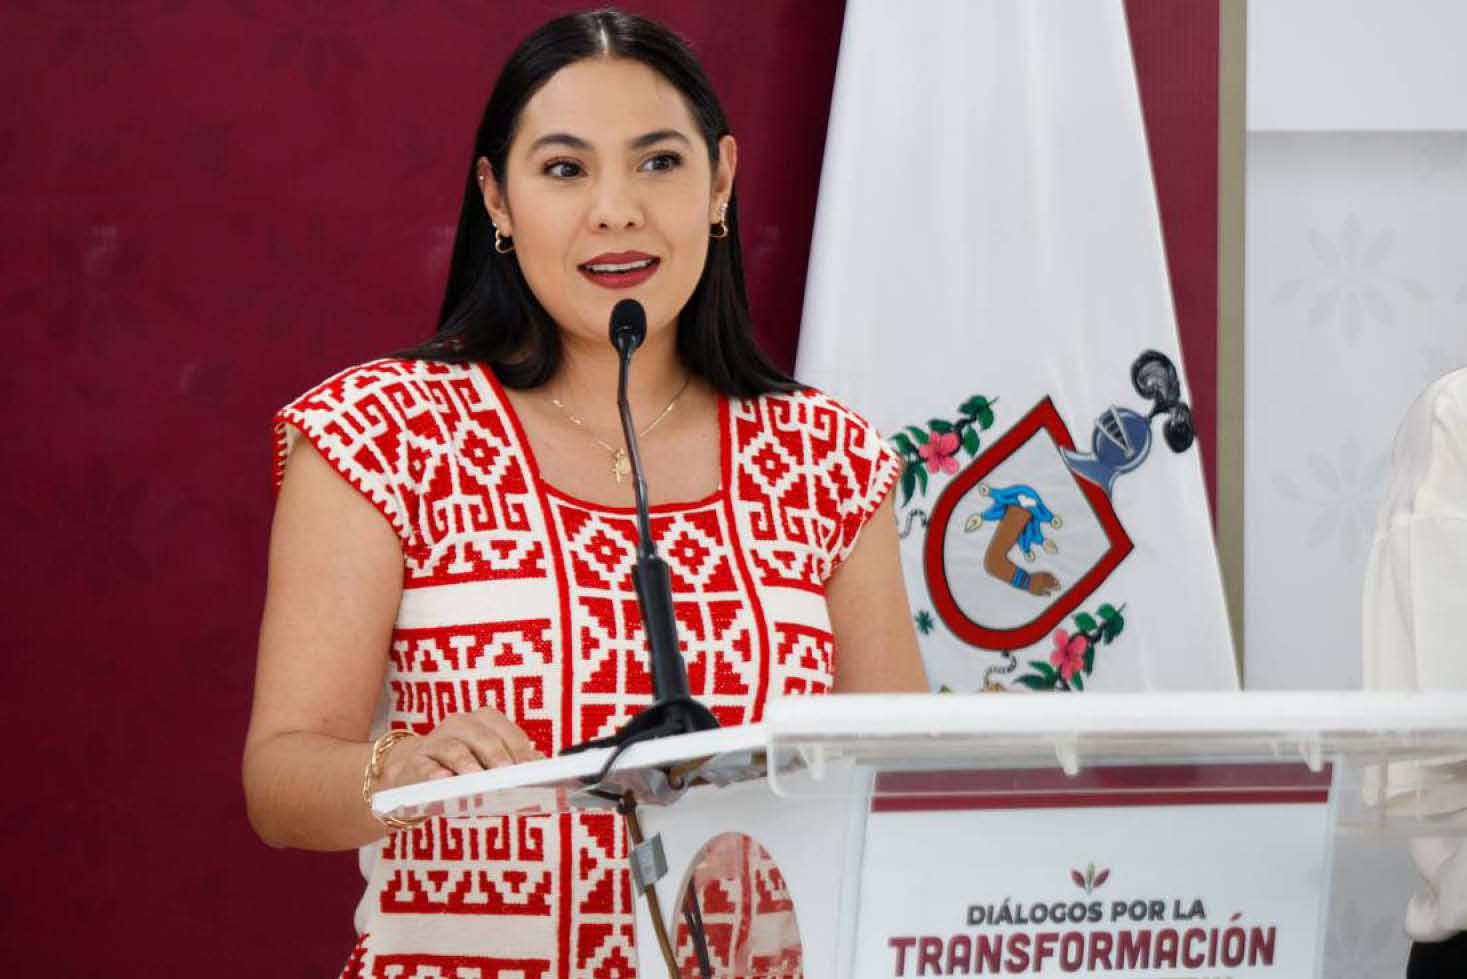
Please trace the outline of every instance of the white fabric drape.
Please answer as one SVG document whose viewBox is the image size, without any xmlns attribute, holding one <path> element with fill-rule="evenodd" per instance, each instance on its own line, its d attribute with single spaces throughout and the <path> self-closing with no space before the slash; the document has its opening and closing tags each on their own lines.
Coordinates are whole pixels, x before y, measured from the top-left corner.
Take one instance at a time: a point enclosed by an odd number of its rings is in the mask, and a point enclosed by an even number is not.
<svg viewBox="0 0 1467 979">
<path fill-rule="evenodd" d="M 1381 509 L 1367 564 L 1363 612 L 1364 682 L 1370 689 L 1443 691 L 1467 688 L 1467 527 L 1467 370 L 1458 370 L 1432 384 L 1407 413 L 1396 438 L 1390 489 Z M 1412 839 L 1410 852 L 1427 881 L 1407 904 L 1406 931 L 1418 941 L 1439 941 L 1467 928 L 1467 838 L 1460 836 Z M 1433 763 L 1390 765 L 1387 795 L 1437 821 L 1467 822 L 1467 759 L 1446 758 Z"/>
</svg>

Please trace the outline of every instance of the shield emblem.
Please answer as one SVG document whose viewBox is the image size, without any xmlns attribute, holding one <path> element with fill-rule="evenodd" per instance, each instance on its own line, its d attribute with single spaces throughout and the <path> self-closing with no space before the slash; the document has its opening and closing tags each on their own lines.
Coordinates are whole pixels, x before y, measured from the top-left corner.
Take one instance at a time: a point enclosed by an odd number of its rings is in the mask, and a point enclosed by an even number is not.
<svg viewBox="0 0 1467 979">
<path fill-rule="evenodd" d="M 1102 488 L 1073 474 L 1061 451 L 1076 448 L 1052 401 L 1047 397 L 953 479 L 939 497 L 929 521 L 924 547 L 925 574 L 933 605 L 946 626 L 964 642 L 987 650 L 1006 651 L 1033 645 L 1051 632 L 1101 584 L 1134 547 Z"/>
</svg>

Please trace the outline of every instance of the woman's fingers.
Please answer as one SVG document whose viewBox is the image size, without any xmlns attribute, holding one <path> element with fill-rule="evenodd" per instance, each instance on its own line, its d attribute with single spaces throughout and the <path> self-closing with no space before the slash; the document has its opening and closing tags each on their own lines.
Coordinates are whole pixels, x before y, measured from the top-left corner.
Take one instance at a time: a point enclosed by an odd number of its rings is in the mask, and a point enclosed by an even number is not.
<svg viewBox="0 0 1467 979">
<path fill-rule="evenodd" d="M 450 716 L 425 737 L 400 743 L 389 753 L 382 786 L 405 784 L 476 772 L 544 758 L 525 733 L 497 710 L 485 708 L 476 711 Z"/>
<path fill-rule="evenodd" d="M 406 745 L 400 743 L 388 754 L 383 773 L 377 784 L 378 790 L 446 777 L 456 774 L 453 770 L 440 762 L 423 750 L 421 744 Z M 399 755 L 399 749 L 408 749 L 403 751 Z"/>
<path fill-rule="evenodd" d="M 501 767 L 541 757 L 525 734 L 499 712 L 490 708 L 455 716 L 447 721 L 426 740 L 433 746 L 430 754 L 458 774 Z M 441 745 L 433 745 L 441 739 Z"/>
<path fill-rule="evenodd" d="M 512 754 L 497 733 L 483 728 L 478 728 L 470 733 L 467 741 L 482 769 L 488 769 L 506 766 L 515 763 Z"/>
<path fill-rule="evenodd" d="M 427 755 L 418 755 L 414 760 L 413 767 L 415 775 L 407 781 L 429 781 L 453 776 L 456 773 Z"/>
<path fill-rule="evenodd" d="M 483 732 L 484 736 L 496 739 L 508 755 L 511 763 L 515 763 L 536 760 L 544 757 L 520 728 L 498 711 L 491 708 L 485 708 L 471 713 L 465 716 Z"/>
<path fill-rule="evenodd" d="M 479 751 L 473 746 L 458 737 L 443 735 L 435 736 L 431 735 L 424 740 L 422 748 L 424 754 L 454 774 L 465 774 L 481 770 L 492 766 L 480 760 Z"/>
</svg>

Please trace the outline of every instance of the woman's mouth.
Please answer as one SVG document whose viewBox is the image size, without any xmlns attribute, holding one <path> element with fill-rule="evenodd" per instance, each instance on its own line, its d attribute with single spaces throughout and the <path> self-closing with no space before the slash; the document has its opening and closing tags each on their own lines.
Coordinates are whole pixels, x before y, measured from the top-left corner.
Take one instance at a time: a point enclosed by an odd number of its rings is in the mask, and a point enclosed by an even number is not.
<svg viewBox="0 0 1467 979">
<path fill-rule="evenodd" d="M 627 252 L 604 254 L 578 266 L 579 271 L 594 283 L 607 288 L 618 289 L 630 288 L 646 281 L 655 273 L 660 264 L 660 259 L 644 253 Z"/>
</svg>

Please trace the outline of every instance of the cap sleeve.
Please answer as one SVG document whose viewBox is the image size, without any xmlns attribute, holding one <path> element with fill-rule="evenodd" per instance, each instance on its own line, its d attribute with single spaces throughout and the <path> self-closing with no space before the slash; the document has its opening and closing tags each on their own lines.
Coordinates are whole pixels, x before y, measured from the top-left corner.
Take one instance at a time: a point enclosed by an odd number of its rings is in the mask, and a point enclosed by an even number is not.
<svg viewBox="0 0 1467 979">
<path fill-rule="evenodd" d="M 387 359 L 353 367 L 333 376 L 278 410 L 273 419 L 272 489 L 278 493 L 283 480 L 287 460 L 298 439 L 305 438 L 342 478 L 358 490 L 387 520 L 405 545 L 411 545 L 412 505 L 416 492 L 404 441 L 405 421 L 401 406 L 409 399 L 405 387 L 411 383 L 411 363 Z"/>
<path fill-rule="evenodd" d="M 841 451 L 830 460 L 827 471 L 837 508 L 837 529 L 828 567 L 827 577 L 843 562 L 854 549 L 861 532 L 889 494 L 902 468 L 902 457 L 882 438 L 876 427 L 857 413 L 827 398 L 842 426 Z"/>
</svg>

